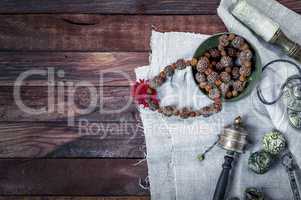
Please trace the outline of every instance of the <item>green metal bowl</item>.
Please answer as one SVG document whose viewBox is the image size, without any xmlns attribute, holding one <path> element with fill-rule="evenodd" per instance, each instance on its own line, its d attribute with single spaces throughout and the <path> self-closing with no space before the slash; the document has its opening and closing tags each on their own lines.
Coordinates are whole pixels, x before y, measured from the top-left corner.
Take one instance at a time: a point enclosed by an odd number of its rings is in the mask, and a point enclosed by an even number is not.
<svg viewBox="0 0 301 200">
<path fill-rule="evenodd" d="M 250 94 L 252 90 L 255 86 L 257 81 L 260 79 L 261 75 L 261 70 L 262 66 L 260 57 L 257 50 L 256 49 L 249 41 L 245 39 L 248 43 L 250 47 L 254 54 L 254 56 L 251 62 L 256 64 L 254 65 L 253 63 L 252 69 L 252 73 L 250 77 L 249 77 L 247 81 L 247 85 L 243 92 L 241 93 L 236 97 L 228 99 L 223 98 L 224 103 L 225 102 L 232 102 L 240 100 Z M 231 34 L 227 32 L 223 33 L 219 33 L 212 36 L 207 39 L 199 46 L 194 55 L 194 58 L 198 58 L 204 55 L 205 52 L 213 48 L 217 48 L 219 43 L 219 37 L 224 34 Z M 194 78 L 197 72 L 196 68 L 193 68 L 193 74 Z M 204 94 L 209 95 L 206 91 L 201 89 L 201 90 Z M 198 82 L 195 79 L 196 83 Z M 234 34 L 238 36 L 240 35 Z"/>
</svg>

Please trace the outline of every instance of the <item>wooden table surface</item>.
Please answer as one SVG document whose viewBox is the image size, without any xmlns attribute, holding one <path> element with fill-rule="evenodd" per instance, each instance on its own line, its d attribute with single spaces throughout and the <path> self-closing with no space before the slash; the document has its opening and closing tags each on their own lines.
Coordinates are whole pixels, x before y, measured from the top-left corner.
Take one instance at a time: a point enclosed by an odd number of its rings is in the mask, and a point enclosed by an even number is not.
<svg viewBox="0 0 301 200">
<path fill-rule="evenodd" d="M 102 82 L 98 82 L 101 70 L 121 71 L 129 75 L 131 80 L 135 80 L 134 68 L 148 64 L 150 48 L 149 43 L 152 27 L 156 27 L 157 31 L 180 31 L 212 34 L 226 30 L 216 13 L 219 0 L 59 0 L 1 0 L 0 5 L 0 128 L 0 199 L 67 200 L 148 200 L 150 192 L 139 187 L 139 178 L 144 179 L 147 175 L 147 164 L 133 165 L 144 157 L 145 145 L 143 132 L 140 128 L 139 116 L 133 103 L 124 111 L 108 114 L 97 112 L 83 115 L 75 111 L 72 115 L 75 121 L 74 125 L 67 124 L 68 106 L 65 113 L 55 111 L 34 115 L 22 111 L 14 101 L 14 82 L 24 71 L 55 69 L 50 74 L 56 77 L 56 84 L 49 84 L 46 76 L 31 76 L 23 82 L 20 93 L 25 105 L 35 109 L 49 106 L 47 98 L 49 90 L 54 92 L 55 108 L 66 104 L 71 93 L 60 90 L 62 98 L 57 98 L 59 82 L 70 82 L 89 81 L 102 93 L 99 104 L 105 109 L 119 109 L 130 100 L 130 83 L 125 77 L 112 73 L 106 73 Z M 74 98 L 77 106 L 85 107 L 90 99 L 88 87 L 79 87 L 75 92 Z M 79 123 L 88 118 L 90 128 L 100 128 L 98 134 L 79 134 Z M 282 4 L 301 14 L 301 0 L 280 0 Z M 61 69 L 65 72 L 64 77 L 56 75 Z"/>
</svg>

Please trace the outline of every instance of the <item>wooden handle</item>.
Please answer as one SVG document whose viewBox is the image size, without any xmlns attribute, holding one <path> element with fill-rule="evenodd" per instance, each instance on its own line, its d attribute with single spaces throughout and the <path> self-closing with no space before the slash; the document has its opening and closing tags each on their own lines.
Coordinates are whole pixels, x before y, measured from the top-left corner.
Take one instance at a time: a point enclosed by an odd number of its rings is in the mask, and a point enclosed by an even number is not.
<svg viewBox="0 0 301 200">
<path fill-rule="evenodd" d="M 222 166 L 223 168 L 223 169 L 220 175 L 215 191 L 214 195 L 213 200 L 224 200 L 226 191 L 227 189 L 228 181 L 230 173 L 232 167 L 232 163 L 234 159 L 233 157 L 226 155 L 224 158 L 225 160 Z"/>
</svg>

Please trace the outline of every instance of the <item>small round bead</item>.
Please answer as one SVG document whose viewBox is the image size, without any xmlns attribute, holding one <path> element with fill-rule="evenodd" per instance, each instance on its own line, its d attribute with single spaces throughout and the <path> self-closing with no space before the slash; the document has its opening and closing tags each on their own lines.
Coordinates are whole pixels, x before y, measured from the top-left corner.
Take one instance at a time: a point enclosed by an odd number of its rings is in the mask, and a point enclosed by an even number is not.
<svg viewBox="0 0 301 200">
<path fill-rule="evenodd" d="M 241 37 L 240 36 L 236 36 L 231 43 L 233 47 L 237 48 L 238 49 L 242 47 L 245 43 L 244 39 Z"/>
<path fill-rule="evenodd" d="M 191 116 L 189 117 L 195 117 L 196 116 L 196 112 L 192 111 L 191 111 L 189 115 Z"/>
<path fill-rule="evenodd" d="M 222 83 L 222 81 L 218 79 L 218 80 L 215 81 L 215 85 L 219 87 Z"/>
<path fill-rule="evenodd" d="M 241 82 L 245 82 L 246 81 L 246 77 L 244 76 L 240 76 L 239 79 Z"/>
<path fill-rule="evenodd" d="M 221 50 L 221 56 L 227 56 L 227 52 L 225 50 Z"/>
<path fill-rule="evenodd" d="M 233 79 L 238 79 L 240 76 L 240 68 L 238 67 L 233 67 L 231 74 L 232 74 Z"/>
<path fill-rule="evenodd" d="M 238 92 L 235 90 L 232 91 L 232 96 L 234 97 L 238 96 Z"/>
<path fill-rule="evenodd" d="M 248 49 L 248 50 L 241 51 L 239 55 L 239 59 L 241 63 L 244 63 L 246 61 L 250 61 L 252 59 L 253 55 L 252 51 Z"/>
<path fill-rule="evenodd" d="M 232 33 L 228 35 L 230 36 L 228 38 L 231 42 L 236 36 L 236 35 Z"/>
<path fill-rule="evenodd" d="M 209 84 L 208 83 L 205 87 L 205 89 L 208 93 L 212 88 L 213 87 Z"/>
<path fill-rule="evenodd" d="M 227 98 L 232 98 L 232 92 L 230 91 L 228 91 L 226 95 Z"/>
<path fill-rule="evenodd" d="M 228 35 L 225 34 L 219 37 L 219 44 L 224 47 L 228 46 L 230 42 L 229 41 Z"/>
<path fill-rule="evenodd" d="M 207 52 L 203 55 L 209 59 L 211 57 L 210 53 Z"/>
<path fill-rule="evenodd" d="M 209 68 L 207 70 L 206 68 L 205 74 L 208 76 L 209 75 L 214 71 L 210 68 Z"/>
<path fill-rule="evenodd" d="M 243 90 L 245 86 L 244 82 L 242 82 L 238 80 L 239 81 L 234 81 L 232 85 L 234 90 L 238 91 L 239 92 L 243 91 Z"/>
<path fill-rule="evenodd" d="M 205 57 L 201 57 L 197 64 L 197 71 L 201 72 L 205 72 L 207 68 L 208 68 L 210 63 L 209 64 L 209 59 Z"/>
<path fill-rule="evenodd" d="M 196 66 L 198 62 L 199 61 L 195 58 L 194 57 L 191 61 L 191 65 L 194 66 Z"/>
<path fill-rule="evenodd" d="M 219 62 L 217 63 L 216 63 L 215 67 L 218 71 L 222 71 L 224 68 L 224 66 Z"/>
<path fill-rule="evenodd" d="M 164 115 L 169 117 L 170 115 L 171 117 L 174 111 L 174 107 L 170 106 L 164 106 L 166 107 L 162 107 L 162 114 L 164 114 Z"/>
<path fill-rule="evenodd" d="M 165 79 L 159 76 L 155 76 L 150 82 L 150 87 L 154 89 L 155 89 L 159 87 L 164 83 Z"/>
<path fill-rule="evenodd" d="M 215 81 L 219 79 L 219 74 L 218 73 L 213 71 L 213 72 L 208 75 L 207 78 L 208 82 L 212 84 L 216 82 Z"/>
<path fill-rule="evenodd" d="M 232 66 L 233 62 L 231 57 L 229 56 L 223 56 L 221 59 L 220 63 L 221 61 L 221 63 L 224 67 L 228 67 Z"/>
<path fill-rule="evenodd" d="M 221 94 L 219 89 L 218 88 L 214 88 L 210 90 L 208 95 L 210 99 L 213 99 L 220 98 Z"/>
<path fill-rule="evenodd" d="M 230 67 L 226 67 L 225 70 L 225 72 L 230 73 L 232 72 L 232 68 Z"/>
<path fill-rule="evenodd" d="M 151 100 L 151 98 L 147 99 L 147 102 L 150 109 L 154 111 L 159 109 L 159 105 L 155 103 Z"/>
<path fill-rule="evenodd" d="M 185 119 L 189 117 L 189 113 L 190 113 L 188 109 L 187 108 L 183 108 L 182 110 L 181 108 L 180 114 L 179 114 L 181 118 Z"/>
<path fill-rule="evenodd" d="M 230 85 L 231 84 L 226 83 L 222 83 L 220 87 L 221 92 L 222 96 L 226 97 L 227 92 L 229 91 Z"/>
<path fill-rule="evenodd" d="M 237 55 L 237 52 L 235 48 L 233 48 L 229 47 L 227 50 L 227 54 L 231 57 L 233 57 Z"/>
<path fill-rule="evenodd" d="M 219 58 L 221 55 L 219 50 L 214 48 L 215 49 L 210 49 L 209 52 L 212 58 Z"/>
<path fill-rule="evenodd" d="M 225 47 L 219 44 L 218 47 L 219 52 L 220 51 L 224 51 Z"/>
<path fill-rule="evenodd" d="M 251 68 L 244 66 L 242 66 L 239 71 L 240 75 L 246 77 L 250 76 L 251 74 Z"/>
<path fill-rule="evenodd" d="M 199 82 L 200 84 L 200 82 L 204 82 L 208 79 L 206 79 L 206 75 L 203 73 L 200 72 L 196 73 L 195 77 L 198 83 Z"/>
<path fill-rule="evenodd" d="M 250 61 L 246 61 L 242 63 L 242 65 L 247 67 L 251 68 L 252 64 Z"/>
<path fill-rule="evenodd" d="M 166 78 L 166 74 L 165 71 L 161 71 L 159 74 L 160 77 L 164 79 Z"/>
<path fill-rule="evenodd" d="M 240 49 L 242 50 L 246 50 L 249 49 L 249 45 L 246 43 L 243 45 L 242 46 Z"/>
<path fill-rule="evenodd" d="M 221 80 L 226 83 L 230 81 L 231 79 L 231 75 L 230 74 L 226 72 L 222 72 L 220 75 Z"/>
<path fill-rule="evenodd" d="M 206 87 L 208 83 L 206 82 L 201 82 L 199 85 L 200 88 L 205 89 L 205 87 Z"/>
<path fill-rule="evenodd" d="M 174 69 L 171 65 L 169 65 L 165 67 L 164 70 L 165 74 L 168 76 L 172 76 L 173 75 L 175 70 Z"/>
<path fill-rule="evenodd" d="M 184 59 L 180 59 L 178 60 L 177 60 L 175 64 L 176 64 L 176 68 L 179 70 L 183 70 L 182 69 L 186 68 L 186 64 Z"/>
</svg>

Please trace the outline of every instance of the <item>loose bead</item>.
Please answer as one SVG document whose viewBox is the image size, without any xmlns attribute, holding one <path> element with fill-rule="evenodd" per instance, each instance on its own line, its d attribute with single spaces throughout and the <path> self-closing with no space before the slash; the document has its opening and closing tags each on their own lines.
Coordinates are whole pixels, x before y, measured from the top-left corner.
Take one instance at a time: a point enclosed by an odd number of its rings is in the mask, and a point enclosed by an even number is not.
<svg viewBox="0 0 301 200">
<path fill-rule="evenodd" d="M 239 71 L 240 75 L 246 77 L 250 76 L 251 74 L 251 68 L 244 66 L 242 66 Z"/>
<path fill-rule="evenodd" d="M 224 67 L 228 67 L 232 66 L 233 62 L 231 57 L 229 56 L 223 56 L 221 59 L 220 63 L 221 61 L 221 63 Z"/>
<path fill-rule="evenodd" d="M 213 99 L 220 98 L 221 94 L 220 95 L 220 90 L 218 88 L 214 88 L 210 90 L 208 95 L 210 99 Z"/>
<path fill-rule="evenodd" d="M 236 36 L 231 43 L 233 47 L 237 48 L 238 49 L 242 47 L 245 43 L 244 39 L 241 37 L 240 36 Z"/>
<path fill-rule="evenodd" d="M 252 64 L 250 61 L 247 61 L 242 64 L 243 66 L 251 68 Z"/>
<path fill-rule="evenodd" d="M 170 65 L 168 65 L 168 66 L 164 68 L 164 71 L 167 76 L 172 76 L 174 73 L 174 68 Z"/>
<path fill-rule="evenodd" d="M 219 44 L 224 47 L 228 46 L 229 44 L 229 40 L 228 36 L 224 34 L 225 35 L 220 36 L 219 39 Z"/>
<path fill-rule="evenodd" d="M 236 56 L 237 55 L 237 51 L 233 48 L 229 47 L 227 50 L 227 54 L 232 57 Z"/>
<path fill-rule="evenodd" d="M 238 92 L 235 90 L 232 91 L 232 96 L 235 97 L 238 95 Z"/>
<path fill-rule="evenodd" d="M 230 91 L 228 91 L 226 95 L 228 97 L 226 98 L 231 98 L 232 96 L 232 92 Z"/>
<path fill-rule="evenodd" d="M 196 58 L 193 58 L 191 61 L 191 65 L 194 66 L 196 66 L 198 61 Z"/>
<path fill-rule="evenodd" d="M 215 67 L 218 71 L 222 71 L 224 68 L 224 67 L 219 61 L 215 66 Z"/>
<path fill-rule="evenodd" d="M 239 70 L 240 71 L 239 67 L 234 67 L 232 70 L 232 75 L 233 79 L 238 79 L 240 76 Z"/>
<path fill-rule="evenodd" d="M 216 80 L 220 79 L 219 78 L 219 76 L 217 72 L 212 71 L 207 77 L 208 82 L 212 84 L 214 84 Z"/>
<path fill-rule="evenodd" d="M 228 39 L 231 41 L 236 37 L 235 34 L 231 33 L 231 35 L 230 33 Z"/>
<path fill-rule="evenodd" d="M 203 73 L 199 72 L 197 73 L 196 73 L 195 77 L 198 82 L 201 83 L 199 82 L 204 82 L 208 79 L 206 79 L 206 75 Z"/>
<path fill-rule="evenodd" d="M 184 59 L 180 59 L 176 61 L 176 68 L 179 70 L 181 70 L 185 68 L 186 67 L 185 60 Z"/>
<path fill-rule="evenodd" d="M 214 71 L 210 68 L 208 68 L 207 70 L 206 68 L 205 74 L 208 76 Z"/>
<path fill-rule="evenodd" d="M 221 55 L 219 50 L 214 48 L 215 49 L 210 49 L 209 52 L 212 58 L 219 58 Z"/>
<path fill-rule="evenodd" d="M 225 72 L 230 73 L 231 73 L 232 70 L 231 67 L 226 67 L 225 70 Z"/>
<path fill-rule="evenodd" d="M 206 70 L 209 66 L 209 62 L 208 58 L 204 57 L 203 57 L 198 61 L 197 66 L 197 71 L 201 72 L 205 72 Z"/>
<path fill-rule="evenodd" d="M 231 79 L 231 75 L 227 72 L 222 72 L 220 75 L 221 80 L 226 83 L 230 81 Z"/>
<path fill-rule="evenodd" d="M 200 88 L 204 89 L 207 85 L 209 83 L 205 82 L 202 82 L 199 84 Z"/>
<path fill-rule="evenodd" d="M 220 88 L 222 95 L 222 96 L 226 97 L 227 92 L 229 91 L 230 85 L 227 83 L 222 83 L 220 87 Z"/>
<path fill-rule="evenodd" d="M 218 80 L 215 81 L 215 85 L 219 87 L 222 83 L 222 81 L 218 79 Z"/>
</svg>

